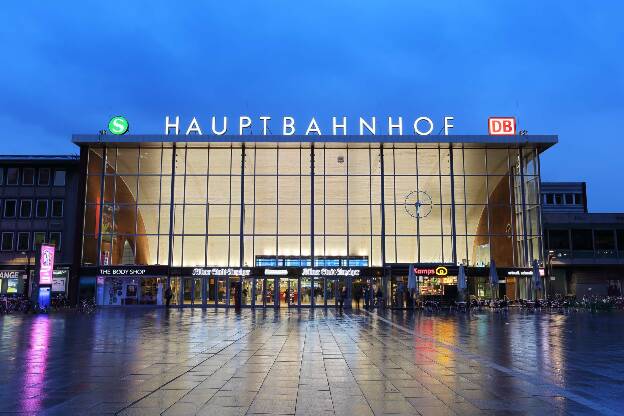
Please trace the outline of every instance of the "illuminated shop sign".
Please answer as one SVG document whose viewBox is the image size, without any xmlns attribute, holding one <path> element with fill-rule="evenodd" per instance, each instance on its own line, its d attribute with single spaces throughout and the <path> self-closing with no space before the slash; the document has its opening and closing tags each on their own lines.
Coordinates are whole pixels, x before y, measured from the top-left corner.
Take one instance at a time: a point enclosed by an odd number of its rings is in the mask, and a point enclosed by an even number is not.
<svg viewBox="0 0 624 416">
<path fill-rule="evenodd" d="M 300 276 L 348 276 L 355 277 L 360 276 L 361 271 L 360 269 L 344 268 L 321 268 L 317 269 L 313 268 L 304 268 Z"/>
<path fill-rule="evenodd" d="M 234 268 L 193 268 L 191 275 L 195 276 L 239 276 L 246 277 L 250 275 L 251 271 L 250 269 Z"/>
<path fill-rule="evenodd" d="M 421 276 L 446 276 L 450 273 L 449 272 L 448 268 L 445 266 L 440 266 L 436 267 L 428 267 L 424 268 L 420 267 L 415 267 L 414 270 L 415 274 Z"/>
<path fill-rule="evenodd" d="M 127 268 L 101 268 L 99 271 L 99 275 L 104 276 L 142 276 L 146 275 L 147 270 L 144 268 Z"/>
<path fill-rule="evenodd" d="M 269 268 L 265 269 L 264 274 L 267 276 L 284 276 L 288 275 L 288 270 L 286 269 L 267 269 Z"/>
<path fill-rule="evenodd" d="M 516 121 L 515 117 L 490 117 L 488 120 L 488 131 L 489 135 L 500 136 L 511 136 L 516 135 Z"/>
<path fill-rule="evenodd" d="M 52 284 L 54 264 L 55 250 L 55 246 L 51 245 L 41 245 L 40 248 L 39 271 L 39 284 L 48 285 Z"/>
<path fill-rule="evenodd" d="M 379 118 L 375 117 L 361 117 L 353 119 L 346 117 L 331 117 L 331 128 L 322 130 L 315 117 L 304 120 L 298 120 L 290 116 L 279 117 L 261 116 L 256 119 L 248 116 L 240 116 L 232 120 L 226 116 L 220 117 L 213 116 L 200 122 L 196 117 L 185 123 L 177 116 L 173 117 L 165 116 L 165 135 L 173 134 L 178 135 L 208 134 L 219 135 L 236 134 L 240 135 L 252 133 L 262 135 L 281 134 L 285 136 L 300 135 L 308 136 L 319 135 L 347 135 L 348 127 L 357 131 L 357 135 L 410 135 L 427 136 L 443 130 L 445 135 L 449 135 L 449 130 L 453 128 L 454 116 L 444 116 L 440 124 L 435 123 L 432 118 L 425 116 L 406 118 L 400 116 Z"/>
<path fill-rule="evenodd" d="M 530 277 L 534 274 L 532 269 L 507 269 L 506 274 L 506 276 L 510 276 L 511 277 L 515 276 L 524 277 Z M 539 269 L 540 276 L 544 276 L 546 271 L 542 268 Z"/>
<path fill-rule="evenodd" d="M 4 279 L 5 278 L 19 278 L 22 274 L 24 272 L 18 271 L 0 271 L 0 278 Z"/>
</svg>

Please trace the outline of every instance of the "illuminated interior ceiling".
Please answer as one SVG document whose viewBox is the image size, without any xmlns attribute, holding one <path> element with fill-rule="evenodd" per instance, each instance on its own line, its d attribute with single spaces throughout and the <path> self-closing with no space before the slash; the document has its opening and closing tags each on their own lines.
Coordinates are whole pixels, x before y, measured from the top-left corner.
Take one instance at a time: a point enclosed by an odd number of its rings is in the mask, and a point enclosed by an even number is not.
<svg viewBox="0 0 624 416">
<path fill-rule="evenodd" d="M 178 173 L 183 173 L 185 168 L 187 176 L 186 193 L 187 197 L 205 193 L 206 181 L 204 177 L 191 175 L 206 175 L 208 156 L 206 148 L 189 148 L 185 158 L 184 151 L 178 150 L 176 168 Z M 432 193 L 433 188 L 446 205 L 451 202 L 450 187 L 444 186 L 440 191 L 438 177 L 422 175 L 428 172 L 438 172 L 438 152 L 428 151 L 418 157 L 419 180 L 418 189 Z M 246 150 L 248 157 L 245 164 L 245 174 L 268 172 L 276 172 L 278 163 L 275 157 L 265 147 L 275 145 L 257 145 L 255 160 L 251 157 L 254 153 L 253 145 L 248 145 Z M 240 172 L 240 158 L 236 153 L 230 167 L 229 144 L 220 144 L 214 147 L 216 156 L 210 157 L 210 171 L 227 174 L 231 171 L 237 176 Z M 324 161 L 327 173 L 339 173 L 341 168 L 346 172 L 347 162 L 350 167 L 360 164 L 368 164 L 369 160 L 347 161 L 346 152 L 340 149 L 341 145 L 327 144 L 328 152 L 336 158 L 328 158 Z M 141 171 L 159 172 L 161 161 L 158 148 L 155 152 L 148 148 L 141 148 Z M 305 166 L 309 166 L 309 157 L 304 150 L 302 161 L 298 156 L 286 158 L 281 157 L 279 161 L 280 173 L 297 174 L 301 163 Z M 486 201 L 486 188 L 481 178 L 466 177 L 466 191 L 470 196 L 471 201 Z M 463 162 L 466 172 L 485 172 L 483 153 L 466 152 L 467 156 Z M 476 233 L 483 206 L 467 206 L 466 216 L 468 219 L 467 234 Z M 502 157 L 489 157 L 487 170 L 492 175 L 504 175 L 508 173 L 507 159 Z M 125 152 L 121 151 L 117 163 L 117 172 L 129 172 L 136 171 L 136 155 L 132 154 L 125 156 Z M 160 182 L 144 177 L 139 177 L 139 185 L 142 195 L 149 194 L 155 195 L 159 193 Z M 340 177 L 328 177 L 326 181 L 327 193 L 346 193 L 344 180 Z M 299 195 L 299 181 L 284 181 L 280 186 L 279 192 L 283 195 Z M 185 230 L 205 230 L 205 218 L 196 218 L 190 217 L 186 219 Z M 282 229 L 296 229 L 298 224 L 288 224 L 288 221 L 299 223 L 300 217 L 279 216 Z M 449 149 L 440 149 L 442 172 L 448 170 L 449 162 Z M 374 174 L 379 167 L 378 150 L 374 149 L 371 155 L 371 163 Z M 275 199 L 269 195 L 262 195 L 262 189 L 256 189 L 256 200 L 269 202 Z M 176 200 L 182 201 L 184 188 L 176 186 Z M 266 178 L 257 180 L 266 184 L 275 186 L 275 180 Z M 238 189 L 233 189 L 232 195 L 237 197 L 232 201 L 236 205 L 240 194 Z M 299 148 L 298 144 L 280 144 L 280 148 Z M 226 179 L 223 177 L 221 193 L 227 194 Z M 170 163 L 170 152 L 161 162 L 167 167 Z M 409 215 L 403 210 L 397 209 L 397 217 Z M 403 195 L 397 195 L 397 204 L 403 203 Z M 128 180 L 128 185 L 136 196 L 136 190 Z M 456 188 L 463 187 L 463 183 L 456 182 Z M 497 184 L 490 184 L 491 192 Z M 367 148 L 367 143 L 356 146 Z M 154 232 L 148 227 L 147 233 Z M 394 152 L 402 152 L 399 147 Z M 306 193 L 310 189 L 306 183 Z M 329 225 L 327 232 L 332 233 Z M 316 144 L 317 149 L 323 145 Z M 241 152 L 238 148 L 233 152 Z"/>
</svg>

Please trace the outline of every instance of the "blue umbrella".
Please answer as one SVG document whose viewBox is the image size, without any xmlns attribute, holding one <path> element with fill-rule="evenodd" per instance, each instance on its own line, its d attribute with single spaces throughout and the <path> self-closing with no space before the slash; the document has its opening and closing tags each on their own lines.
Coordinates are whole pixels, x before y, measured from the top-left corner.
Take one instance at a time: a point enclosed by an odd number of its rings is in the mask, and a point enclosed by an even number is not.
<svg viewBox="0 0 624 416">
<path fill-rule="evenodd" d="M 413 264 L 409 264 L 408 281 L 407 286 L 408 290 L 415 290 L 417 289 L 416 278 L 414 270 L 414 266 Z"/>
<path fill-rule="evenodd" d="M 467 289 L 467 281 L 466 277 L 465 268 L 463 264 L 462 263 L 459 267 L 458 278 L 457 282 L 458 288 L 458 290 L 463 291 Z"/>
<path fill-rule="evenodd" d="M 490 274 L 489 279 L 490 277 L 490 283 L 492 286 L 493 293 L 492 294 L 493 297 L 497 297 L 494 292 L 495 288 L 498 289 L 499 280 L 496 268 L 495 261 L 492 259 L 490 263 Z"/>
<path fill-rule="evenodd" d="M 533 286 L 535 291 L 542 289 L 542 281 L 539 268 L 538 261 L 534 259 L 533 264 L 533 269 L 532 274 Z M 535 293 L 535 298 L 537 298 L 537 293 Z"/>
</svg>

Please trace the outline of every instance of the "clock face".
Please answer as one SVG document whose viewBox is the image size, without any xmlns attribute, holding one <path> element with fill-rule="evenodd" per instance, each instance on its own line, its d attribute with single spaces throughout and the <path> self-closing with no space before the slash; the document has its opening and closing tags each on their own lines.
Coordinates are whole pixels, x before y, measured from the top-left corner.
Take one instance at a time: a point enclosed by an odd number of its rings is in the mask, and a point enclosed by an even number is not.
<svg viewBox="0 0 624 416">
<path fill-rule="evenodd" d="M 431 212 L 432 208 L 432 199 L 426 192 L 422 191 L 413 191 L 406 195 L 404 204 L 406 212 L 411 216 L 415 218 L 424 218 L 428 216 Z"/>
</svg>

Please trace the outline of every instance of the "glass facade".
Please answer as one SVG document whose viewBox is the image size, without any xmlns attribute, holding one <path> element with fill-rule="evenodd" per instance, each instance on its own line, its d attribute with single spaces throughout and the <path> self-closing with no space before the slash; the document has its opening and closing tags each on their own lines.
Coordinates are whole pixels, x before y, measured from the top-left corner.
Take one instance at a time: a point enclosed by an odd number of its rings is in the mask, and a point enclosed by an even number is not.
<svg viewBox="0 0 624 416">
<path fill-rule="evenodd" d="M 533 259 L 541 260 L 541 239 L 538 148 L 534 146 L 426 143 L 300 143 L 157 143 L 92 145 L 86 149 L 87 171 L 82 253 L 82 266 L 165 265 L 173 267 L 340 266 L 377 267 L 395 264 L 420 263 L 464 264 L 484 268 L 494 259 L 498 267 L 529 267 Z"/>
</svg>

